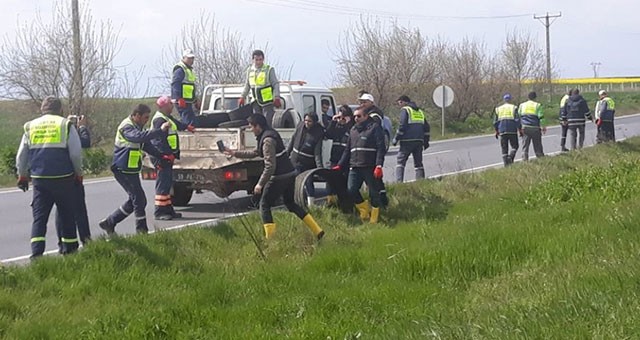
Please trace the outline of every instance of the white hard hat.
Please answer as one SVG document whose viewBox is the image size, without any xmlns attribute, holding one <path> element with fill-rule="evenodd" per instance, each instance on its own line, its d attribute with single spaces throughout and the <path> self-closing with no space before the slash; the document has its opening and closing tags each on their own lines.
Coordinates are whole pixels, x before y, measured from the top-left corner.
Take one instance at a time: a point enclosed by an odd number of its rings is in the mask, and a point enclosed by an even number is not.
<svg viewBox="0 0 640 340">
<path fill-rule="evenodd" d="M 194 58 L 195 56 L 192 49 L 185 49 L 182 54 L 183 57 L 190 58 Z"/>
<path fill-rule="evenodd" d="M 357 100 L 365 101 L 369 101 L 373 103 L 375 103 L 374 98 L 371 94 L 367 93 L 365 93 Z"/>
</svg>

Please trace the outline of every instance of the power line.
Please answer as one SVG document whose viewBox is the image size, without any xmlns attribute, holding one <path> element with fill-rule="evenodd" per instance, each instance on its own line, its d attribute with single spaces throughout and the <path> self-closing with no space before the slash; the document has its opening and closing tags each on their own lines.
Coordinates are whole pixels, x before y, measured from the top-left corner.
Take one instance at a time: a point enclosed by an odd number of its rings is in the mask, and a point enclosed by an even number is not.
<svg viewBox="0 0 640 340">
<path fill-rule="evenodd" d="M 506 19 L 530 16 L 532 13 L 522 14 L 482 16 L 429 16 L 377 10 L 340 5 L 330 4 L 322 2 L 316 1 L 288 0 L 246 0 L 250 2 L 259 3 L 274 6 L 335 14 L 349 15 L 354 16 L 371 15 L 392 18 L 398 18 L 420 20 L 487 20 Z"/>
<path fill-rule="evenodd" d="M 551 65 L 550 42 L 550 27 L 557 18 L 561 17 L 561 12 L 551 15 L 547 11 L 546 15 L 542 16 L 534 15 L 534 19 L 541 21 L 545 27 L 546 31 L 546 52 L 547 74 L 546 73 L 549 90 L 549 102 L 551 102 L 553 93 L 553 87 L 551 79 L 552 75 L 551 74 Z M 554 19 L 551 22 L 550 19 Z M 541 20 L 544 19 L 544 21 Z"/>
</svg>

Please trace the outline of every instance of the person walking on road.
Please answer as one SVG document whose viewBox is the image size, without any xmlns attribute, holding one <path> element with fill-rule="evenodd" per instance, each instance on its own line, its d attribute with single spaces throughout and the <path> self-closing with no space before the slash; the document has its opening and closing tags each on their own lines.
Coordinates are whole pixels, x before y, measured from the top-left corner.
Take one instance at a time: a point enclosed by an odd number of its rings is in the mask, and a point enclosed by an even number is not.
<svg viewBox="0 0 640 340">
<path fill-rule="evenodd" d="M 287 151 L 290 156 L 291 161 L 298 174 L 308 170 L 323 167 L 322 152 L 322 144 L 324 137 L 324 130 L 318 121 L 318 116 L 314 112 L 305 114 L 302 122 L 298 125 L 288 146 Z M 305 189 L 307 196 L 307 205 L 313 205 L 315 200 L 315 190 L 313 180 L 309 179 L 305 184 Z"/>
<path fill-rule="evenodd" d="M 596 105 L 595 114 L 597 129 L 597 143 L 610 142 L 615 142 L 615 130 L 614 126 L 615 108 L 615 102 L 609 97 L 607 92 L 601 89 L 598 94 L 600 99 Z"/>
<path fill-rule="evenodd" d="M 428 143 L 430 135 L 430 128 L 423 111 L 406 95 L 402 95 L 397 100 L 397 105 L 401 107 L 399 126 L 395 137 L 392 143 L 394 146 L 400 143 L 399 151 L 397 156 L 396 175 L 396 181 L 402 183 L 404 180 L 404 173 L 406 164 L 410 155 L 412 155 L 414 164 L 416 180 L 425 178 L 425 172 L 423 164 L 423 157 L 422 153 Z"/>
<path fill-rule="evenodd" d="M 264 63 L 265 56 L 263 51 L 259 50 L 254 50 L 252 54 L 253 64 L 248 68 L 244 88 L 241 97 L 238 101 L 239 106 L 245 105 L 245 99 L 250 91 L 253 99 L 251 103 L 254 113 L 263 114 L 266 118 L 268 125 L 271 126 L 275 112 L 275 108 L 280 108 L 281 104 L 279 82 L 276 76 L 275 69 L 271 66 Z"/>
<path fill-rule="evenodd" d="M 369 219 L 370 223 L 378 223 L 381 203 L 380 198 L 380 192 L 376 189 L 383 176 L 383 166 L 385 154 L 385 146 L 382 128 L 370 117 L 366 109 L 357 109 L 354 113 L 355 124 L 350 132 L 344 152 L 338 164 L 331 169 L 338 171 L 349 167 L 348 182 L 348 190 L 354 201 L 362 221 Z M 363 199 L 360 190 L 363 183 L 368 186 L 371 203 L 371 209 L 368 202 Z"/>
<path fill-rule="evenodd" d="M 591 116 L 587 102 L 580 94 L 579 89 L 573 89 L 569 98 L 566 102 L 563 112 L 562 120 L 567 122 L 570 146 L 570 150 L 580 149 L 583 147 L 585 138 L 585 129 L 586 119 L 593 120 Z"/>
<path fill-rule="evenodd" d="M 139 174 L 142 166 L 142 151 L 146 152 L 152 156 L 170 163 L 174 161 L 175 157 L 173 153 L 163 154 L 150 143 L 154 138 L 167 138 L 167 133 L 171 127 L 171 122 L 164 122 L 160 127 L 149 130 L 143 129 L 144 125 L 149 121 L 151 109 L 147 105 L 139 104 L 134 109 L 130 116 L 124 119 L 118 126 L 115 139 L 114 154 L 111 170 L 116 180 L 128 195 L 128 199 L 108 217 L 99 222 L 99 226 L 110 235 L 114 234 L 116 225 L 134 212 L 135 218 L 135 224 L 136 232 L 142 234 L 148 233 L 147 223 L 145 210 L 147 202 L 144 190 L 141 185 Z"/>
<path fill-rule="evenodd" d="M 353 112 L 348 105 L 343 105 L 339 107 L 337 114 L 333 116 L 331 121 L 328 126 L 325 134 L 328 139 L 332 140 L 332 144 L 330 156 L 330 167 L 333 168 L 338 164 L 344 152 L 349 137 L 349 133 L 354 124 L 353 117 Z M 337 203 L 337 197 L 330 186 L 327 189 L 327 204 L 332 205 Z M 346 187 L 347 182 L 348 168 L 341 169 L 344 179 L 344 186 Z"/>
<path fill-rule="evenodd" d="M 33 181 L 33 192 L 32 205 L 33 222 L 31 232 L 31 259 L 42 256 L 45 250 L 45 246 L 47 223 L 54 203 L 60 214 L 60 254 L 69 254 L 77 251 L 79 245 L 74 220 L 74 210 L 77 187 L 83 181 L 81 142 L 75 127 L 67 118 L 62 117 L 62 105 L 59 99 L 50 95 L 43 100 L 41 107 L 42 116 L 24 124 L 24 133 L 16 157 L 16 165 L 18 176 L 17 187 L 24 191 L 28 190 L 30 176 Z"/>
<path fill-rule="evenodd" d="M 182 59 L 173 68 L 173 76 L 171 84 L 171 95 L 172 101 L 176 106 L 180 116 L 181 121 L 185 124 L 195 126 L 195 117 L 194 106 L 199 109 L 199 103 L 197 99 L 196 84 L 196 76 L 193 67 L 195 55 L 191 49 L 185 49 L 182 54 Z"/>
<path fill-rule="evenodd" d="M 529 100 L 519 105 L 518 112 L 521 118 L 521 122 L 523 129 L 523 161 L 529 161 L 529 147 L 533 142 L 533 147 L 536 157 L 540 158 L 544 156 L 542 141 L 542 135 L 546 133 L 546 122 L 541 104 L 535 101 L 537 94 L 533 91 L 528 94 Z"/>
<path fill-rule="evenodd" d="M 573 89 L 570 89 L 567 94 L 566 94 L 561 98 L 560 102 L 559 115 L 559 119 L 561 127 L 561 137 L 560 144 L 562 152 L 570 151 L 566 147 L 566 142 L 568 130 L 568 122 L 562 119 L 563 116 L 567 116 L 565 112 L 564 114 L 564 110 L 566 102 L 570 96 Z"/>
<path fill-rule="evenodd" d="M 252 158 L 261 157 L 264 163 L 264 167 L 261 175 L 253 190 L 253 194 L 261 194 L 259 205 L 266 239 L 272 238 L 276 230 L 276 224 L 273 219 L 271 210 L 281 197 L 284 204 L 289 211 L 297 215 L 308 227 L 319 241 L 325 234 L 311 215 L 294 202 L 296 172 L 289 158 L 283 142 L 278 132 L 268 126 L 266 118 L 260 114 L 253 114 L 248 119 L 249 125 L 257 140 L 257 148 L 253 150 L 237 151 L 224 148 L 224 154 L 239 158 Z"/>
<path fill-rule="evenodd" d="M 494 119 L 495 137 L 500 140 L 503 162 L 505 167 L 511 165 L 514 161 L 516 153 L 519 147 L 518 138 L 518 134 L 522 135 L 522 128 L 519 115 L 518 114 L 518 108 L 510 102 L 512 98 L 510 94 L 506 93 L 503 97 L 504 103 L 495 109 Z M 509 144 L 511 147 L 511 151 L 509 151 Z"/>
<path fill-rule="evenodd" d="M 164 123 L 169 123 L 170 127 L 166 138 L 158 138 L 151 140 L 151 144 L 163 154 L 167 155 L 172 154 L 176 159 L 180 159 L 180 148 L 179 144 L 178 131 L 184 131 L 195 132 L 194 126 L 186 124 L 177 119 L 172 116 L 173 106 L 171 99 L 167 96 L 161 96 L 155 101 L 158 108 L 152 119 L 151 125 L 153 129 L 160 129 Z M 155 203 L 154 216 L 156 220 L 171 220 L 175 218 L 181 218 L 182 214 L 175 211 L 171 198 L 171 190 L 173 183 L 173 162 L 164 159 L 152 157 L 151 160 L 157 170 L 157 175 L 155 189 Z"/>
</svg>

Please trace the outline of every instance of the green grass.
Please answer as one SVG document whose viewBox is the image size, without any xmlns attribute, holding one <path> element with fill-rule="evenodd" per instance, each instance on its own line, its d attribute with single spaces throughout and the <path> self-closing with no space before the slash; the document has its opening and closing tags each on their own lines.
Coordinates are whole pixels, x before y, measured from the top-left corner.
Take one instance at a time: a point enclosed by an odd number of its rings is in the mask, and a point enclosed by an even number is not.
<svg viewBox="0 0 640 340">
<path fill-rule="evenodd" d="M 639 138 L 612 145 L 605 145 L 502 169 L 390 187 L 391 204 L 378 225 L 362 224 L 335 211 L 318 208 L 312 211 L 328 234 L 319 247 L 312 236 L 293 215 L 277 211 L 278 229 L 275 240 L 263 241 L 257 213 L 218 226 L 95 242 L 76 256 L 46 258 L 27 267 L 8 267 L 0 271 L 0 338 L 13 339 L 141 339 L 282 339 L 400 339 L 411 338 L 466 339 L 540 338 L 544 339 L 635 338 L 640 332 L 637 321 L 640 232 Z M 258 238 L 268 260 L 263 261 L 241 224 L 245 223 Z"/>
</svg>

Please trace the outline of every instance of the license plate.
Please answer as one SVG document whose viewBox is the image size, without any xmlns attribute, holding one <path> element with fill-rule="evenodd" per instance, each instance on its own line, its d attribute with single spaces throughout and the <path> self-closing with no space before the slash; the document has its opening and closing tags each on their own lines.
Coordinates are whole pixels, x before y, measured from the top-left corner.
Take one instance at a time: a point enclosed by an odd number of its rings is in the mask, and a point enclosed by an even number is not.
<svg viewBox="0 0 640 340">
<path fill-rule="evenodd" d="M 204 175 L 191 173 L 181 173 L 179 172 L 174 174 L 174 180 L 180 182 L 205 182 L 205 178 Z"/>
</svg>

